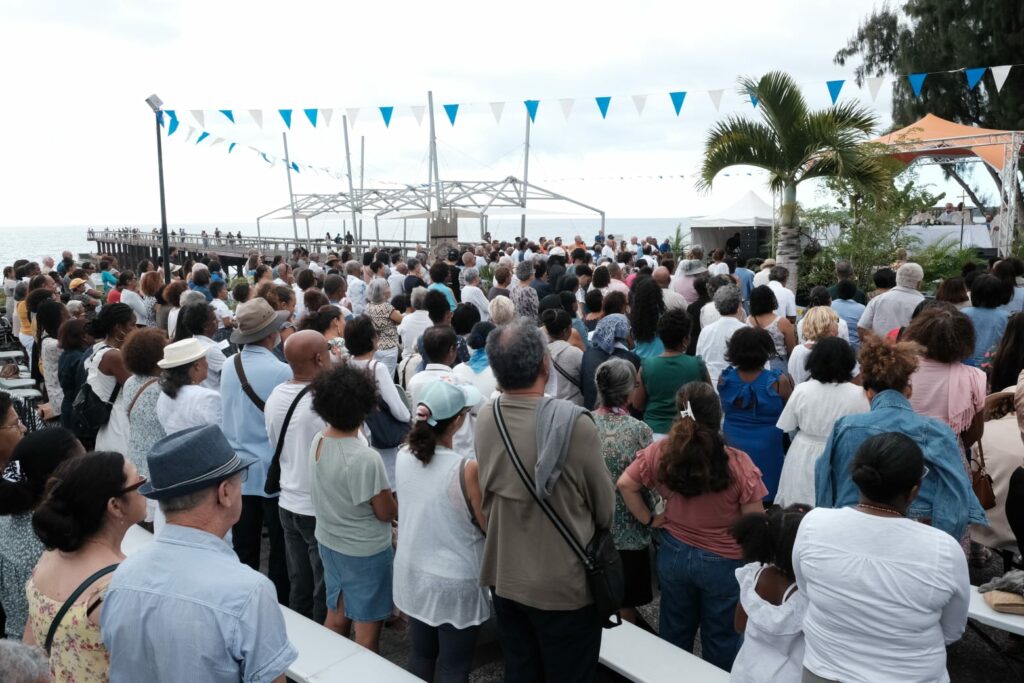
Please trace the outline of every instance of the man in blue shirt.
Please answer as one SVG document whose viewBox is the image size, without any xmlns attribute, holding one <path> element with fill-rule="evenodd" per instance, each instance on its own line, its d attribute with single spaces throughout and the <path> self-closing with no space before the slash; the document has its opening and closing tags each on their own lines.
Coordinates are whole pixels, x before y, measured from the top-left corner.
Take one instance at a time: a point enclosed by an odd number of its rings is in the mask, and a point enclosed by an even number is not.
<svg viewBox="0 0 1024 683">
<path fill-rule="evenodd" d="M 103 642 L 110 655 L 109 678 L 114 683 L 145 681 L 149 683 L 175 683 L 179 681 L 283 683 L 286 670 L 299 656 L 289 639 L 271 581 L 240 562 L 223 538 L 240 517 L 245 474 L 257 461 L 237 454 L 216 425 L 206 425 L 177 432 L 156 443 L 147 456 L 151 481 L 142 483 L 139 493 L 158 501 L 168 523 L 157 537 L 118 566 L 106 591 L 100 623 Z"/>
<path fill-rule="evenodd" d="M 455 296 L 452 289 L 445 283 L 449 276 L 449 269 L 445 262 L 438 260 L 430 267 L 429 272 L 431 283 L 427 289 L 441 292 L 445 297 L 448 302 L 451 312 L 457 308 L 457 304 Z"/>
<path fill-rule="evenodd" d="M 864 311 L 866 306 L 855 300 L 857 290 L 856 286 L 852 280 L 840 280 L 834 287 L 836 294 L 832 299 L 831 307 L 847 325 L 849 341 L 855 352 L 859 351 L 860 341 L 857 324 Z"/>
<path fill-rule="evenodd" d="M 754 272 L 747 268 L 747 261 L 744 261 L 742 266 L 736 267 L 733 273 L 739 284 L 744 309 L 749 313 L 749 307 L 750 297 L 753 287 Z M 727 259 L 728 263 L 733 259 Z"/>
<path fill-rule="evenodd" d="M 242 489 L 242 514 L 232 533 L 234 548 L 242 562 L 255 569 L 259 568 L 262 531 L 264 524 L 268 529 L 270 542 L 269 575 L 277 590 L 278 602 L 288 604 L 289 589 L 283 533 L 280 523 L 277 494 L 269 495 L 264 491 L 268 470 L 276 444 L 271 444 L 267 435 L 264 413 L 264 403 L 276 386 L 292 378 L 291 367 L 277 359 L 273 352 L 280 339 L 279 330 L 288 318 L 288 311 L 275 311 L 266 300 L 257 297 L 238 306 L 236 313 L 237 326 L 230 336 L 231 342 L 244 346 L 222 369 L 221 384 L 223 432 L 237 454 L 256 460 Z"/>
</svg>

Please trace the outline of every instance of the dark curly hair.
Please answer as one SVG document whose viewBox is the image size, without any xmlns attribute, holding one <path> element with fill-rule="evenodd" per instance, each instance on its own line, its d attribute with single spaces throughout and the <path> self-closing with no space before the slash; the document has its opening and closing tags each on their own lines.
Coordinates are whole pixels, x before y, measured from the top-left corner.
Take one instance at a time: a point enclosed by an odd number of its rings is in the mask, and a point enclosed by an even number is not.
<svg viewBox="0 0 1024 683">
<path fill-rule="evenodd" d="M 856 355 L 849 343 L 839 337 L 829 336 L 816 342 L 807 358 L 805 366 L 811 378 L 822 383 L 842 383 L 850 381 L 856 364 Z"/>
<path fill-rule="evenodd" d="M 604 296 L 602 303 L 602 311 L 605 316 L 617 313 L 625 313 L 628 303 L 626 295 L 618 291 L 608 291 Z"/>
<path fill-rule="evenodd" d="M 743 561 L 772 565 L 791 581 L 796 580 L 792 559 L 793 549 L 799 526 L 805 514 L 812 509 L 808 504 L 794 504 L 784 508 L 774 505 L 764 512 L 744 515 L 732 525 L 730 532 L 741 548 Z"/>
<path fill-rule="evenodd" d="M 137 329 L 129 333 L 121 347 L 121 351 L 126 367 L 134 374 L 147 376 L 153 374 L 158 367 L 158 362 L 163 358 L 164 348 L 168 344 L 168 339 L 161 329 L 147 327 Z"/>
<path fill-rule="evenodd" d="M 670 309 L 663 314 L 658 322 L 657 330 L 658 335 L 666 350 L 685 351 L 692 327 L 692 322 L 688 313 L 681 309 Z"/>
<path fill-rule="evenodd" d="M 688 498 L 692 498 L 707 493 L 719 492 L 727 489 L 732 480 L 729 464 L 729 455 L 725 448 L 725 442 L 719 431 L 722 415 L 720 399 L 711 385 L 704 381 L 686 383 L 678 392 L 676 398 L 677 409 L 682 410 L 689 404 L 695 418 L 679 418 L 675 420 L 661 450 L 661 459 L 658 469 L 658 480 L 671 490 Z"/>
<path fill-rule="evenodd" d="M 775 345 L 769 333 L 762 328 L 741 327 L 734 332 L 728 342 L 725 356 L 727 361 L 738 369 L 744 371 L 753 371 L 764 366 L 767 361 L 775 352 Z"/>
<path fill-rule="evenodd" d="M 861 341 L 859 357 L 864 388 L 879 392 L 886 390 L 904 391 L 908 385 L 911 377 L 919 365 L 918 355 L 922 348 L 918 344 L 911 342 L 899 342 L 893 345 L 884 339 L 871 335 Z"/>
<path fill-rule="evenodd" d="M 975 343 L 975 331 L 970 319 L 951 303 L 932 301 L 930 305 L 913 318 L 901 339 L 921 344 L 924 348 L 925 358 L 946 364 L 960 362 L 972 355 Z"/>
<path fill-rule="evenodd" d="M 330 371 L 322 373 L 312 381 L 313 410 L 332 427 L 341 431 L 349 432 L 359 427 L 371 411 L 377 407 L 378 393 L 376 382 L 367 369 L 345 364 Z"/>
<path fill-rule="evenodd" d="M 756 316 L 773 312 L 778 308 L 777 298 L 773 290 L 765 284 L 754 288 L 751 292 L 749 305 L 750 311 L 750 315 Z"/>
<path fill-rule="evenodd" d="M 655 339 L 658 328 L 658 322 L 665 310 L 664 300 L 661 288 L 651 276 L 641 276 L 636 279 L 631 290 L 630 321 L 634 337 L 639 342 L 649 342 Z"/>
<path fill-rule="evenodd" d="M 353 356 L 360 356 L 371 352 L 378 335 L 370 317 L 366 315 L 359 315 L 346 322 L 344 334 L 345 345 L 349 353 Z"/>
<path fill-rule="evenodd" d="M 611 278 L 610 273 L 607 267 L 599 267 L 594 270 L 591 282 L 592 287 L 596 289 L 602 289 L 606 287 L 610 284 Z"/>
<path fill-rule="evenodd" d="M 102 528 L 109 499 L 120 497 L 128 481 L 124 471 L 125 458 L 119 453 L 98 451 L 65 461 L 53 473 L 47 484 L 43 499 L 32 515 L 33 530 L 47 549 L 73 553 L 79 549 Z"/>
</svg>

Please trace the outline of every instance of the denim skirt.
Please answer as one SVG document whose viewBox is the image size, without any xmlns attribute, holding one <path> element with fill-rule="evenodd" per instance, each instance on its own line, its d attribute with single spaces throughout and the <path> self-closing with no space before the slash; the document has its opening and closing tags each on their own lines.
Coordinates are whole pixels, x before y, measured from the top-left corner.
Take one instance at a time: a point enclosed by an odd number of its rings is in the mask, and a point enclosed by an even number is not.
<svg viewBox="0 0 1024 683">
<path fill-rule="evenodd" d="M 344 597 L 344 615 L 353 621 L 364 622 L 384 621 L 392 614 L 392 584 L 393 550 L 390 545 L 383 551 L 367 557 L 356 557 L 339 553 L 320 543 L 319 550 L 323 564 L 325 589 L 328 608 L 336 612 L 339 598 Z"/>
</svg>

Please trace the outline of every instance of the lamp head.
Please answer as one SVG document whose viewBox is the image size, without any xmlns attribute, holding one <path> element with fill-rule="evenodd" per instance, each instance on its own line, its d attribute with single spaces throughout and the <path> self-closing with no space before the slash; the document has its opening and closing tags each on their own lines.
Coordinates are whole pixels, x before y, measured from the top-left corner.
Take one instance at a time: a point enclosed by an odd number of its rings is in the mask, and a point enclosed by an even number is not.
<svg viewBox="0 0 1024 683">
<path fill-rule="evenodd" d="M 145 100 L 147 104 L 151 107 L 154 112 L 158 112 L 162 109 L 163 102 L 155 93 Z"/>
</svg>

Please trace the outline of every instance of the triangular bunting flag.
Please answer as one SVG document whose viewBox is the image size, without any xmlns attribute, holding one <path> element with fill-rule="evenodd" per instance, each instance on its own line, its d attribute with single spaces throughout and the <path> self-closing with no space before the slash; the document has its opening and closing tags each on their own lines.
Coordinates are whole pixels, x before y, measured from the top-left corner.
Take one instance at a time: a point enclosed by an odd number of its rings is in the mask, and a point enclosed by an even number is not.
<svg viewBox="0 0 1024 683">
<path fill-rule="evenodd" d="M 528 113 L 531 122 L 535 122 L 536 115 L 539 104 L 539 100 L 525 100 L 524 104 Z"/>
<path fill-rule="evenodd" d="M 360 108 L 346 108 L 346 114 L 350 127 L 354 128 L 360 112 Z"/>
<path fill-rule="evenodd" d="M 754 90 L 750 89 L 752 90 L 748 90 L 748 94 L 751 104 L 755 109 L 758 105 L 759 101 Z"/>
<path fill-rule="evenodd" d="M 249 110 L 249 114 L 258 127 L 262 129 L 263 123 L 263 114 L 262 110 L 254 109 L 256 110 Z"/>
<path fill-rule="evenodd" d="M 232 110 L 219 110 L 221 114 L 223 114 L 227 119 L 233 123 L 235 123 L 234 115 Z"/>
<path fill-rule="evenodd" d="M 1000 92 L 1005 82 L 1012 67 L 1012 65 L 1004 65 L 1002 66 L 996 66 L 990 67 L 995 84 L 997 93 Z"/>
<path fill-rule="evenodd" d="M 643 112 L 645 108 L 647 97 L 647 95 L 635 95 L 631 97 L 638 115 L 642 117 Z"/>
<path fill-rule="evenodd" d="M 195 134 L 196 130 L 193 126 L 188 126 L 188 132 L 185 141 L 186 143 L 190 141 L 193 135 Z"/>
<path fill-rule="evenodd" d="M 411 110 L 416 120 L 418 125 L 421 126 L 425 112 L 425 106 L 421 105 L 415 105 L 410 107 Z"/>
<path fill-rule="evenodd" d="M 278 109 L 279 113 L 286 125 L 286 127 L 290 129 L 291 125 L 292 109 Z"/>
<path fill-rule="evenodd" d="M 267 154 L 263 152 L 258 152 L 263 159 L 265 161 L 272 166 L 274 165 L 274 162 L 269 159 Z"/>
<path fill-rule="evenodd" d="M 228 149 L 228 153 L 230 154 L 236 146 L 238 144 L 233 142 L 229 145 Z"/>
<path fill-rule="evenodd" d="M 317 124 L 318 113 L 318 109 L 314 108 L 308 108 L 303 110 L 305 115 L 310 122 L 313 127 L 315 128 Z"/>
<path fill-rule="evenodd" d="M 880 88 L 884 81 L 884 77 L 870 77 L 866 79 L 867 86 L 873 103 L 877 98 Z"/>
<path fill-rule="evenodd" d="M 575 101 L 574 98 L 564 98 L 559 100 L 563 115 L 565 120 L 568 121 Z"/>
<path fill-rule="evenodd" d="M 218 137 L 213 140 L 209 146 L 214 147 L 224 142 L 224 138 Z"/>
<path fill-rule="evenodd" d="M 496 123 L 500 124 L 505 104 L 504 102 L 491 102 L 490 107 L 494 116 Z"/>
<path fill-rule="evenodd" d="M 389 127 L 391 118 L 392 118 L 394 107 L 392 106 L 380 106 L 379 109 L 386 127 Z"/>
<path fill-rule="evenodd" d="M 330 124 L 334 109 L 326 108 L 324 109 L 320 109 L 320 118 L 323 120 L 324 126 L 329 126 Z"/>
<path fill-rule="evenodd" d="M 611 99 L 611 97 L 607 96 L 602 96 L 594 98 L 598 107 L 602 117 L 602 120 L 606 118 Z"/>
<path fill-rule="evenodd" d="M 190 110 L 191 116 L 199 123 L 200 127 L 205 127 L 205 114 L 203 110 Z"/>
<path fill-rule="evenodd" d="M 454 126 L 459 107 L 459 104 L 444 104 L 443 108 L 447 115 L 449 119 L 451 125 Z"/>
<path fill-rule="evenodd" d="M 681 109 L 685 100 L 686 95 L 685 91 L 669 92 L 669 94 L 676 114 L 679 117 Z M 719 106 L 722 90 L 710 92 L 717 112 Z M 714 92 L 718 92 L 717 101 L 715 97 Z"/>
<path fill-rule="evenodd" d="M 923 84 L 928 74 L 926 73 L 914 73 L 908 75 L 907 78 L 910 84 L 915 97 L 919 97 L 922 89 Z"/>
<path fill-rule="evenodd" d="M 964 70 L 966 76 L 968 88 L 969 90 L 973 90 L 981 79 L 988 67 L 979 67 L 977 68 L 968 68 Z"/>
<path fill-rule="evenodd" d="M 164 110 L 163 114 L 164 113 L 168 116 L 169 120 L 167 131 L 168 136 L 172 135 L 177 129 L 179 125 L 179 122 L 175 111 L 171 110 Z"/>
<path fill-rule="evenodd" d="M 846 80 L 831 80 L 826 82 L 827 87 L 831 98 L 832 104 L 835 105 L 844 84 Z"/>
<path fill-rule="evenodd" d="M 300 172 L 298 164 L 295 162 L 291 162 L 291 167 L 296 173 Z"/>
<path fill-rule="evenodd" d="M 719 111 L 722 98 L 724 91 L 723 89 L 717 89 L 708 91 L 709 96 L 717 113 Z"/>
<path fill-rule="evenodd" d="M 208 132 L 203 131 L 197 139 L 196 142 L 197 146 L 200 143 L 210 135 Z"/>
</svg>

